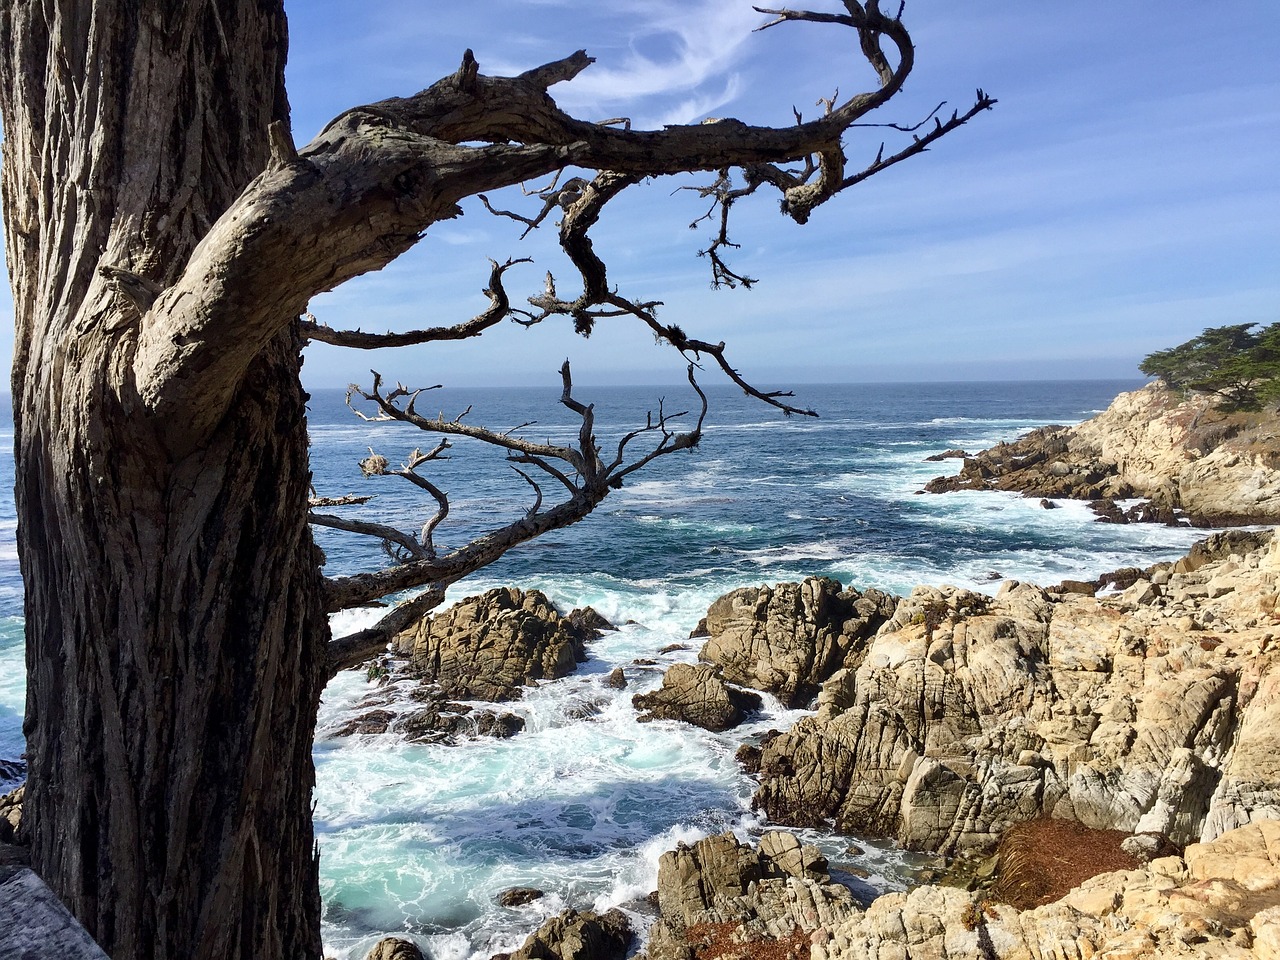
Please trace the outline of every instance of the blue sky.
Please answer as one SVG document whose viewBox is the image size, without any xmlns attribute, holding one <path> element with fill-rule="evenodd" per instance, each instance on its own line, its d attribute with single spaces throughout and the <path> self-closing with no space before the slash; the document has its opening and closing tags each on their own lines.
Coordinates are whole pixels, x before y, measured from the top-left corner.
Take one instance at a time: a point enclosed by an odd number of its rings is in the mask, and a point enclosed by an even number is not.
<svg viewBox="0 0 1280 960">
<path fill-rule="evenodd" d="M 595 239 L 622 294 L 666 303 L 659 317 L 709 341 L 727 340 L 735 364 L 762 382 L 1133 377 L 1140 357 L 1221 323 L 1280 321 L 1280 4 L 1268 2 L 1030 3 L 1025 0 L 909 0 L 904 18 L 916 41 L 918 65 L 904 92 L 878 120 L 915 123 L 942 99 L 963 110 L 981 85 L 1000 105 L 920 156 L 841 195 L 801 228 L 778 215 L 775 197 L 765 194 L 735 209 L 736 268 L 762 281 L 751 291 L 711 291 L 706 263 L 694 255 L 706 238 L 687 227 L 703 208 L 672 179 L 644 185 L 613 204 Z M 552 89 L 561 104 L 588 119 L 629 115 L 638 127 L 730 116 L 753 122 L 786 123 L 793 104 L 812 115 L 817 98 L 870 87 L 850 30 L 795 23 L 753 34 L 764 19 L 739 0 L 631 0 L 627 4 L 549 0 L 300 0 L 291 4 L 290 88 L 296 140 L 304 144 L 334 115 L 355 104 L 414 92 L 455 69 L 464 48 L 473 47 L 484 73 L 509 74 L 584 47 L 598 62 L 573 82 Z M 603 323 L 588 342 L 552 320 L 531 331 L 508 323 L 471 342 L 365 354 L 312 345 L 304 373 L 312 387 L 344 385 L 375 367 L 392 379 L 454 383 L 555 383 L 557 366 L 568 355 L 581 383 L 674 382 L 683 364 L 632 322 Z M 533 256 L 537 262 L 507 275 L 513 301 L 538 291 L 547 268 L 571 280 L 548 229 L 521 242 L 516 224 L 494 218 L 473 202 L 460 220 L 432 228 L 420 245 L 387 270 L 317 298 L 311 309 L 328 324 L 379 330 L 458 321 L 482 309 L 488 258 Z M 851 162 L 873 158 L 884 131 L 854 130 L 846 143 Z M 516 192 L 498 205 L 531 205 Z"/>
</svg>

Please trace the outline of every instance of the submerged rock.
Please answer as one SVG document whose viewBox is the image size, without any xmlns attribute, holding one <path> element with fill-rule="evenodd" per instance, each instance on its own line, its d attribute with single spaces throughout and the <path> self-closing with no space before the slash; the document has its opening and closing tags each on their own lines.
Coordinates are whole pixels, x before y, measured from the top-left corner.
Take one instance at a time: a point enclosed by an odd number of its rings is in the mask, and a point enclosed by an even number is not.
<svg viewBox="0 0 1280 960">
<path fill-rule="evenodd" d="M 452 702 L 437 688 L 421 687 L 412 692 L 410 700 L 420 705 L 406 711 L 397 708 L 404 706 L 381 695 L 376 699 L 398 709 L 383 707 L 366 711 L 330 732 L 328 736 L 335 738 L 359 735 L 398 734 L 410 742 L 451 744 L 462 738 L 489 738 L 506 739 L 522 731 L 525 725 L 524 719 L 509 712 L 475 709 L 472 705 Z"/>
<path fill-rule="evenodd" d="M 544 897 L 544 891 L 529 887 L 513 887 L 501 892 L 496 899 L 499 905 L 506 907 L 516 907 L 526 905 Z"/>
<path fill-rule="evenodd" d="M 678 664 L 672 666 L 664 676 L 662 687 L 654 692 L 633 696 L 633 704 L 638 711 L 644 711 L 637 719 L 642 723 L 662 719 L 680 720 L 711 731 L 723 731 L 739 725 L 749 713 L 762 707 L 762 699 L 756 694 L 729 686 L 721 676 L 719 668 L 709 664 Z"/>
<path fill-rule="evenodd" d="M 397 654 L 408 657 L 410 673 L 437 685 L 450 698 L 492 701 L 519 699 L 522 686 L 570 675 L 586 657 L 585 643 L 599 635 L 601 618 L 593 612 L 579 611 L 576 618 L 561 616 L 541 592 L 502 588 L 463 600 L 439 614 L 426 617 L 397 636 L 392 645 Z"/>
</svg>

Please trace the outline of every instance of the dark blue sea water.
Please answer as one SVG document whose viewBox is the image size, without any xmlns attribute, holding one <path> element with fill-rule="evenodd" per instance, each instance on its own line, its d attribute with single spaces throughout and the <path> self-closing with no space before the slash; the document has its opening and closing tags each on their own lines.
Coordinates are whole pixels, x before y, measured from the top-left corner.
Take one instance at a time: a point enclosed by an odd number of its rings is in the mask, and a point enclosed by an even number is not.
<svg viewBox="0 0 1280 960">
<path fill-rule="evenodd" d="M 738 586 L 825 574 L 855 585 L 905 592 L 918 583 L 952 583 L 994 592 L 1001 577 L 1049 583 L 1177 556 L 1200 534 L 1161 527 L 1099 525 L 1080 504 L 1047 512 L 1034 500 L 993 493 L 916 494 L 930 477 L 958 470 L 958 462 L 924 463 L 924 456 L 952 447 L 977 450 L 1044 424 L 1078 422 L 1105 408 L 1116 393 L 1138 382 L 889 384 L 801 387 L 798 401 L 821 412 L 821 419 L 787 418 L 733 390 L 713 388 L 704 441 L 696 450 L 659 461 L 613 494 L 589 519 L 520 548 L 450 593 L 452 599 L 504 584 L 541 588 L 564 610 L 589 603 L 624 628 L 598 642 L 577 676 L 536 688 L 514 710 L 526 718 L 526 732 L 508 741 L 475 741 L 451 747 L 404 744 L 393 737 L 328 738 L 370 688 L 359 673 L 342 674 L 325 694 L 317 745 L 316 827 L 321 850 L 326 944 L 334 956 L 357 957 L 387 931 L 416 936 L 441 960 L 486 955 L 515 946 L 545 916 L 567 905 L 600 907 L 624 903 L 653 889 L 657 856 L 678 841 L 726 828 L 749 832 L 762 826 L 748 808 L 752 785 L 737 769 L 732 754 L 743 737 L 801 716 L 774 703 L 743 731 L 718 736 L 669 723 L 635 724 L 630 695 L 656 686 L 669 663 L 696 658 L 696 646 L 659 656 L 659 649 L 684 639 L 715 597 Z M 433 514 L 434 503 L 398 477 L 364 478 L 355 464 L 372 448 L 395 463 L 437 441 L 403 425 L 360 421 L 336 392 L 316 392 L 310 414 L 315 485 L 320 495 L 373 494 L 376 499 L 347 513 L 415 529 Z M 451 547 L 521 515 L 533 493 L 498 452 L 462 441 L 424 474 L 451 494 L 451 515 L 436 534 L 438 547 Z M 420 412 L 439 413 L 503 431 L 521 424 L 529 439 L 572 441 L 579 424 L 550 388 L 434 391 L 418 400 Z M 12 499 L 0 501 L 0 758 L 20 755 L 23 694 L 20 604 Z M 685 388 L 581 388 L 577 398 L 595 404 L 598 438 L 606 448 L 650 410 L 696 410 L 697 399 Z M 349 573 L 385 562 L 374 540 L 319 531 L 331 574 Z M 902 883 L 903 857 L 890 849 L 869 845 L 860 865 L 880 889 Z M 522 909 L 499 908 L 493 896 L 515 884 L 539 886 L 550 895 Z M 626 692 L 609 691 L 602 679 L 620 664 L 633 680 Z M 363 623 L 368 612 L 338 615 L 338 633 Z M 12 490 L 12 459 L 0 457 L 0 489 Z M 573 718 L 588 701 L 598 713 L 588 721 Z M 637 657 L 659 660 L 656 668 L 636 668 Z"/>
</svg>

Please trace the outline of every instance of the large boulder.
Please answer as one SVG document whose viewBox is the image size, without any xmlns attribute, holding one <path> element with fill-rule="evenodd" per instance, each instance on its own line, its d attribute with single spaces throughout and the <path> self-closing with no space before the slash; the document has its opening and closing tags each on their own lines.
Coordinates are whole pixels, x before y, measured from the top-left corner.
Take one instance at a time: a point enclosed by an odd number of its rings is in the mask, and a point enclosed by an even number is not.
<svg viewBox="0 0 1280 960">
<path fill-rule="evenodd" d="M 790 940 L 799 932 L 799 942 L 807 944 L 810 930 L 837 925 L 859 910 L 849 889 L 830 880 L 825 859 L 816 847 L 803 845 L 790 833 L 775 831 L 763 835 L 757 849 L 741 843 L 730 833 L 705 838 L 692 845 L 682 845 L 660 857 L 657 895 L 660 919 L 650 931 L 649 960 L 688 960 L 708 936 L 729 938 L 752 954 L 751 945 Z"/>
<path fill-rule="evenodd" d="M 1075 820 L 1089 827 L 1164 835 L 1180 846 L 1280 812 L 1280 656 L 1275 639 L 1280 540 L 1259 549 L 1207 562 L 1192 572 L 1177 572 L 1177 564 L 1154 567 L 1121 593 L 1096 598 L 1007 582 L 995 599 L 952 588 L 917 588 L 875 637 L 857 670 L 841 670 L 823 686 L 818 713 L 761 745 L 756 803 L 776 822 L 889 835 L 908 848 L 947 852 L 989 850 L 1009 825 L 1045 815 Z"/>
<path fill-rule="evenodd" d="M 590 616 L 562 617 L 541 592 L 501 587 L 464 600 L 438 614 L 424 618 L 395 637 L 392 647 L 397 654 L 408 657 L 413 674 L 438 685 L 446 697 L 490 701 L 518 700 L 525 685 L 569 675 L 586 657 L 585 643 L 597 635 L 596 619 Z"/>
<path fill-rule="evenodd" d="M 594 912 L 569 909 L 549 919 L 530 935 L 520 949 L 510 954 L 494 956 L 493 960 L 602 960 L 623 960 L 634 937 L 629 921 L 621 911 L 612 909 L 600 914 Z"/>
<path fill-rule="evenodd" d="M 839 668 L 856 665 L 868 639 L 893 613 L 897 598 L 874 589 L 861 593 L 828 578 L 810 578 L 802 582 L 738 589 L 719 598 L 709 607 L 705 621 L 707 638 L 699 658 L 718 665 L 727 681 L 776 695 L 788 707 L 803 706 L 813 699 L 822 683 Z"/>
<path fill-rule="evenodd" d="M 763 701 L 757 694 L 734 688 L 726 683 L 717 667 L 709 664 L 692 665 L 677 663 L 668 670 L 659 689 L 648 694 L 638 694 L 633 697 L 633 704 L 640 713 L 639 722 L 667 719 L 683 721 L 716 732 L 730 729 L 742 723 L 749 713 L 761 707 Z"/>
</svg>

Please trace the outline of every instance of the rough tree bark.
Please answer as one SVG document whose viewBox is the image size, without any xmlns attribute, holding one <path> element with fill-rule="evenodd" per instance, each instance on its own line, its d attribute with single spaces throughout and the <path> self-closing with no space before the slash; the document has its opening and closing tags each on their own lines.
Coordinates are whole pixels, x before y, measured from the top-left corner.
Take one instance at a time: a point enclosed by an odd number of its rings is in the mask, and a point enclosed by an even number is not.
<svg viewBox="0 0 1280 960">
<path fill-rule="evenodd" d="M 987 97 L 859 173 L 846 172 L 841 134 L 898 90 L 911 66 L 911 42 L 898 18 L 850 1 L 839 16 L 776 11 L 777 20 L 814 19 L 851 26 L 879 84 L 812 121 L 774 130 L 733 121 L 649 132 L 590 124 L 562 114 L 546 91 L 589 66 L 582 52 L 511 79 L 482 77 L 469 53 L 456 73 L 415 96 L 348 110 L 301 152 L 292 145 L 283 75 L 287 29 L 281 0 L 229 0 L 177 4 L 161 0 L 6 0 L 0 8 L 0 99 L 5 135 L 1 180 L 17 335 L 13 376 L 20 553 L 26 591 L 29 775 L 25 813 L 34 866 L 113 958 L 319 958 L 319 887 L 310 816 L 312 734 L 321 687 L 333 670 L 373 651 L 410 615 L 439 601 L 444 587 L 538 532 L 584 517 L 620 478 L 652 457 L 601 457 L 591 433 L 590 410 L 572 398 L 566 369 L 564 401 L 584 418 L 578 449 L 508 448 L 517 460 L 560 482 L 568 499 L 543 509 L 541 490 L 530 514 L 467 547 L 438 558 L 426 537 L 389 570 L 329 583 L 309 534 L 307 438 L 299 353 L 306 337 L 359 346 L 354 336 L 298 320 L 313 295 L 390 262 L 468 196 L 576 166 L 586 177 L 543 198 L 562 214 L 561 243 L 582 276 L 583 294 L 563 301 L 550 281 L 523 323 L 563 314 L 587 331 L 596 317 L 631 314 L 688 356 L 708 356 L 736 378 L 719 345 L 693 340 L 610 288 L 586 233 L 612 195 L 644 176 L 698 169 L 723 172 L 706 194 L 722 209 L 764 185 L 782 191 L 785 212 L 799 221 L 842 188 L 919 151 L 992 103 Z M 426 591 L 374 629 L 333 642 L 326 612 L 414 586 Z M 495 265 L 491 311 L 457 327 L 421 332 L 416 341 L 471 336 L 512 314 Z M 697 443 L 698 431 L 675 435 L 663 416 L 635 434 L 655 440 L 654 456 Z M 384 416 L 413 422 L 413 413 L 376 389 L 369 395 Z M 744 169 L 741 188 L 728 181 L 730 167 Z"/>
</svg>

